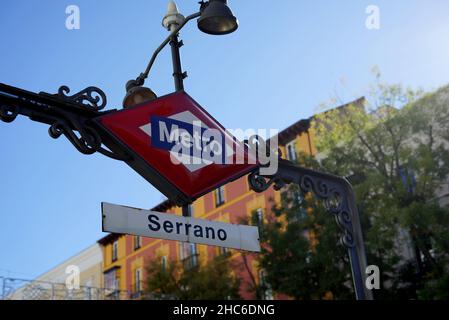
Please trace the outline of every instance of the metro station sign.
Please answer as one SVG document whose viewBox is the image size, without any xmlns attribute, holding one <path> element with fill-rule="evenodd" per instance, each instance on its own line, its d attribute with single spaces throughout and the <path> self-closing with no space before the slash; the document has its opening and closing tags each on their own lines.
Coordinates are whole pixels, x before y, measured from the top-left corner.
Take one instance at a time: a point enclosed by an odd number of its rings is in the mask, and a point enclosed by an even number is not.
<svg viewBox="0 0 449 320">
<path fill-rule="evenodd" d="M 179 204 L 190 202 L 220 186 L 228 182 L 236 179 L 254 170 L 257 166 L 255 159 L 245 150 L 245 146 L 233 136 L 184 91 L 180 91 L 140 105 L 102 116 L 96 119 L 96 123 L 107 135 L 109 139 L 103 139 L 106 145 L 111 149 L 118 145 L 127 150 L 131 157 L 127 162 L 131 167 L 170 199 Z"/>
</svg>

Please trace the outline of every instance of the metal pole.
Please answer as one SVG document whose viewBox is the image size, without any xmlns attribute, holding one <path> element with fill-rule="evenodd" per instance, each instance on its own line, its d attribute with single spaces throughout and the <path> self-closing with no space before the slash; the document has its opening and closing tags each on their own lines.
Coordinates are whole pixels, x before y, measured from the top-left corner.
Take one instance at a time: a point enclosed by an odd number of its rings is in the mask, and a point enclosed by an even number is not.
<svg viewBox="0 0 449 320">
<path fill-rule="evenodd" d="M 170 42 L 172 57 L 173 70 L 173 74 L 175 86 L 176 91 L 179 91 L 184 90 L 184 86 L 183 81 L 187 76 L 188 75 L 184 72 L 182 70 L 181 60 L 180 56 L 180 52 L 179 48 L 183 46 L 183 42 L 178 40 L 178 34 L 174 34 L 176 35 L 173 35 Z"/>
<path fill-rule="evenodd" d="M 189 16 L 187 16 L 181 24 L 173 29 L 172 30 L 170 34 L 155 51 L 152 56 L 145 71 L 139 75 L 140 76 L 136 79 L 136 83 L 139 85 L 143 85 L 148 76 L 155 61 L 158 55 L 161 51 L 169 42 L 173 37 L 174 35 L 178 35 L 179 31 L 191 20 L 197 18 L 201 16 L 201 15 L 200 11 Z"/>
<path fill-rule="evenodd" d="M 355 247 L 348 247 L 348 255 L 349 255 L 356 297 L 359 300 L 373 300 L 373 296 L 372 291 L 368 289 L 365 282 L 366 278 L 367 260 L 363 236 L 359 212 L 357 206 L 356 207 L 355 195 L 351 185 L 346 180 L 346 197 L 352 216 L 353 235 L 355 239 Z"/>
<path fill-rule="evenodd" d="M 173 71 L 174 82 L 175 86 L 175 90 L 178 91 L 184 90 L 184 85 L 183 80 L 187 77 L 186 73 L 182 71 L 182 67 L 180 55 L 180 52 L 179 48 L 183 46 L 183 42 L 178 40 L 178 34 L 174 34 L 171 38 L 170 44 L 172 57 Z M 182 215 L 185 217 L 190 217 L 191 213 L 189 204 L 184 204 L 182 207 Z"/>
<path fill-rule="evenodd" d="M 182 215 L 185 217 L 191 217 L 191 214 L 190 205 L 186 204 L 182 206 Z"/>
</svg>

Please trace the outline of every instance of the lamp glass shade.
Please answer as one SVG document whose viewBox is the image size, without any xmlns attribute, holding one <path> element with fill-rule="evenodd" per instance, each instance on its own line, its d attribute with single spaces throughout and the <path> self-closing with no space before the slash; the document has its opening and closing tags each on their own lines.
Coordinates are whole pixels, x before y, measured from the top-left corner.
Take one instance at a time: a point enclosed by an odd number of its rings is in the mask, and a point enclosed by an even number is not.
<svg viewBox="0 0 449 320">
<path fill-rule="evenodd" d="M 198 28 L 203 32 L 214 35 L 223 35 L 231 33 L 238 29 L 238 20 L 233 14 L 231 10 L 227 5 L 227 2 L 224 0 L 210 0 L 206 7 L 204 8 L 198 21 Z"/>
<path fill-rule="evenodd" d="M 137 86 L 128 90 L 123 102 L 123 108 L 127 108 L 146 102 L 157 99 L 157 95 L 150 89 L 145 87 Z"/>
</svg>

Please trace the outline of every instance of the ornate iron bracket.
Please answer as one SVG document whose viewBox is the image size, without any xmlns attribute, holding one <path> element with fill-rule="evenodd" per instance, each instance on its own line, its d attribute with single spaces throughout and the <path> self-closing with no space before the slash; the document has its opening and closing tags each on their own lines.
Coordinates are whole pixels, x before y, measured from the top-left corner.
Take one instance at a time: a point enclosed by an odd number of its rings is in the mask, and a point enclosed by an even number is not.
<svg viewBox="0 0 449 320">
<path fill-rule="evenodd" d="M 95 87 L 89 87 L 71 96 L 66 95 L 71 91 L 67 86 L 61 86 L 57 94 L 51 94 L 42 92 L 38 94 L 2 84 L 0 84 L 0 120 L 9 123 L 14 121 L 19 114 L 28 117 L 32 120 L 50 125 L 49 134 L 52 138 L 56 139 L 63 135 L 67 138 L 78 151 L 84 154 L 89 155 L 98 152 L 108 157 L 118 160 L 127 161 L 130 156 L 124 153 L 113 152 L 104 146 L 104 138 L 92 120 L 106 113 L 99 111 L 106 106 L 106 96 L 103 91 Z"/>
<path fill-rule="evenodd" d="M 145 179 L 152 184 L 176 204 L 181 206 L 192 200 L 174 186 L 164 181 L 156 170 L 149 165 L 136 151 L 104 126 L 102 122 L 103 116 L 120 111 L 115 110 L 99 111 L 106 105 L 106 96 L 100 89 L 93 87 L 87 88 L 71 96 L 67 96 L 70 90 L 65 86 L 61 87 L 58 94 L 51 94 L 42 92 L 38 94 L 6 85 L 0 83 L 0 120 L 11 122 L 15 120 L 18 115 L 23 115 L 34 121 L 49 125 L 49 134 L 54 140 L 64 135 L 79 152 L 88 155 L 98 152 L 110 158 L 124 162 Z"/>
<path fill-rule="evenodd" d="M 252 189 L 257 192 L 263 192 L 273 185 L 275 190 L 279 190 L 284 185 L 293 183 L 297 184 L 303 193 L 312 193 L 322 200 L 326 208 L 335 218 L 343 234 L 341 238 L 341 242 L 347 250 L 350 260 L 356 297 L 361 300 L 372 300 L 372 292 L 365 287 L 367 262 L 359 216 L 357 208 L 355 204 L 355 197 L 351 186 L 347 180 L 341 177 L 312 170 L 297 166 L 290 162 L 279 158 L 279 168 L 277 173 L 273 176 L 261 176 L 258 171 L 251 173 L 248 178 L 249 183 Z"/>
<path fill-rule="evenodd" d="M 73 95 L 69 96 L 70 91 L 69 87 L 65 86 L 61 86 L 58 91 L 58 93 L 54 95 L 42 92 L 41 95 L 52 96 L 61 99 L 70 103 L 74 103 L 95 111 L 99 111 L 105 108 L 107 103 L 107 99 L 105 93 L 100 89 L 96 87 L 91 86 Z"/>
</svg>

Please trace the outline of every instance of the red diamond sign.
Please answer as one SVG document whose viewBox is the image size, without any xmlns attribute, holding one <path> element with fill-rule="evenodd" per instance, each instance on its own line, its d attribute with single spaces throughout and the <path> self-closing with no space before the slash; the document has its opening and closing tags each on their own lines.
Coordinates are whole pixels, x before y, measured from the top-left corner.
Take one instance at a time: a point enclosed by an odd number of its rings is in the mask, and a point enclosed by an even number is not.
<svg viewBox="0 0 449 320">
<path fill-rule="evenodd" d="M 184 91 L 180 91 L 137 106 L 102 116 L 97 119 L 97 123 L 108 137 L 102 137 L 106 144 L 112 151 L 117 144 L 125 148 L 132 157 L 127 162 L 130 166 L 151 183 L 169 198 L 179 204 L 190 202 L 224 184 L 248 173 L 257 167 L 256 161 L 245 149 L 244 145 L 227 132 L 221 125 Z"/>
</svg>

